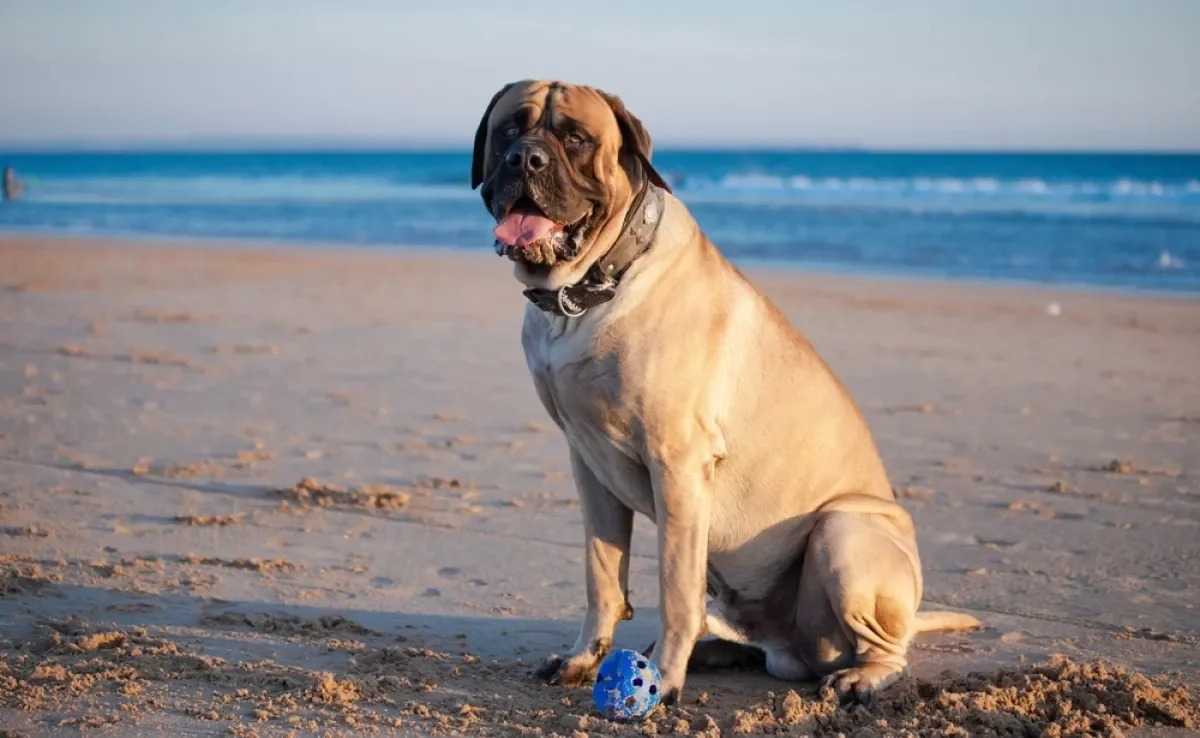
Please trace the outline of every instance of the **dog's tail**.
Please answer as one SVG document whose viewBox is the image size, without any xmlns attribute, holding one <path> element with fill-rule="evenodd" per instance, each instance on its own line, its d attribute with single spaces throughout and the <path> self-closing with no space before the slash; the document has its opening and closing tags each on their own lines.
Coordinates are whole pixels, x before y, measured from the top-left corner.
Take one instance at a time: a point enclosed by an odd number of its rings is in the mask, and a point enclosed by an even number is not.
<svg viewBox="0 0 1200 738">
<path fill-rule="evenodd" d="M 982 623 L 977 619 L 969 615 L 947 611 L 925 611 L 916 613 L 915 624 L 917 633 L 937 631 L 961 631 L 978 629 L 982 627 Z"/>
</svg>

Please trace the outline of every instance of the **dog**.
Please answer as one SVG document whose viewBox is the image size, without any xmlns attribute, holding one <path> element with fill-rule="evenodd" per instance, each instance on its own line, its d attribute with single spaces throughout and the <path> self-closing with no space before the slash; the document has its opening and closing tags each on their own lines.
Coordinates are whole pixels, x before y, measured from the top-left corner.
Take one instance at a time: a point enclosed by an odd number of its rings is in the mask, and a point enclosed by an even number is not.
<svg viewBox="0 0 1200 738">
<path fill-rule="evenodd" d="M 658 637 L 647 650 L 660 667 L 662 702 L 677 703 L 689 671 L 758 662 L 775 678 L 792 681 L 823 679 L 844 699 L 866 702 L 904 673 L 910 640 L 921 631 L 977 629 L 978 619 L 954 612 L 919 612 L 923 580 L 912 519 L 897 501 L 866 421 L 843 385 L 798 330 L 711 242 L 652 162 L 652 140 L 641 120 L 616 96 L 594 87 L 551 80 L 522 80 L 503 85 L 487 104 L 475 134 L 470 182 L 494 219 L 495 252 L 508 259 L 527 299 L 520 340 L 537 395 L 566 440 L 583 518 L 587 612 L 571 652 L 550 655 L 535 673 L 550 683 L 576 686 L 592 681 L 621 621 L 634 616 L 627 597 L 633 515 L 644 514 L 656 524 L 660 594 Z"/>
</svg>

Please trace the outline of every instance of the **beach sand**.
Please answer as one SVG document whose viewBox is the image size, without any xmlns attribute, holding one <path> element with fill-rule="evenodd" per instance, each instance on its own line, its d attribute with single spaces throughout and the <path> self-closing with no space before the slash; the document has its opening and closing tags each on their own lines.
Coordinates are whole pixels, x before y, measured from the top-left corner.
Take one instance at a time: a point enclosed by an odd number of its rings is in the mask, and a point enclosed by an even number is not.
<svg viewBox="0 0 1200 738">
<path fill-rule="evenodd" d="M 1200 724 L 1200 620 L 1200 303 L 1192 300 L 747 269 L 816 346 L 867 414 L 900 497 L 918 524 L 927 607 L 962 608 L 985 623 L 980 632 L 921 635 L 911 653 L 911 673 L 868 708 L 837 708 L 827 692 L 749 672 L 694 674 L 680 706 L 627 726 L 594 716 L 589 690 L 544 686 L 528 673 L 545 655 L 571 645 L 585 608 L 580 519 L 563 440 L 536 400 L 518 342 L 524 300 L 507 264 L 483 248 L 480 254 L 135 243 L 0 236 L 0 735 L 119 735 L 728 734 L 742 732 L 986 735 L 1185 734 Z M 635 619 L 620 626 L 616 646 L 643 649 L 657 633 L 656 559 L 651 523 L 638 519 L 630 574 Z"/>
</svg>

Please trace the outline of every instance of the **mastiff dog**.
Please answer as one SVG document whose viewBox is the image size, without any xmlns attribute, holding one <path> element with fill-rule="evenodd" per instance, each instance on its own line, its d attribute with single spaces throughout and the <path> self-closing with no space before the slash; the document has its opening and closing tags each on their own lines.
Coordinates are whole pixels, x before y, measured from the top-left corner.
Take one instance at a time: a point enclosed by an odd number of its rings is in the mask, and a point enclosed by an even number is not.
<svg viewBox="0 0 1200 738">
<path fill-rule="evenodd" d="M 652 163 L 652 137 L 618 97 L 592 87 L 555 81 L 524 80 L 504 85 L 488 103 L 475 133 L 471 181 L 494 220 L 495 250 L 512 262 L 513 274 L 528 299 L 520 339 L 538 397 L 566 439 L 584 525 L 586 614 L 572 651 L 549 657 L 536 673 L 553 684 L 578 685 L 591 681 L 610 648 L 618 622 L 629 618 L 628 575 L 634 513 L 653 519 L 657 533 L 660 616 L 656 641 L 647 649 L 663 673 L 662 701 L 676 702 L 690 670 L 757 663 L 782 680 L 825 680 L 845 699 L 865 701 L 902 675 L 911 638 L 924 631 L 974 629 L 980 621 L 961 613 L 920 611 L 923 581 L 912 519 L 897 501 L 871 432 L 847 390 L 801 333 L 712 243 Z"/>
</svg>

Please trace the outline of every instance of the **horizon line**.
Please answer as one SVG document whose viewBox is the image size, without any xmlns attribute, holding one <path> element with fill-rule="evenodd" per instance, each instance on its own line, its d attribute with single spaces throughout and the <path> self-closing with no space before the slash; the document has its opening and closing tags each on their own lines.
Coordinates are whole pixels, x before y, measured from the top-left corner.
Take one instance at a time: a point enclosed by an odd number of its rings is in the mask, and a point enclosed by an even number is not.
<svg viewBox="0 0 1200 738">
<path fill-rule="evenodd" d="M 222 154 L 347 153 L 472 153 L 471 142 L 400 139 L 352 139 L 318 138 L 214 138 L 200 139 L 95 141 L 72 139 L 36 141 L 0 141 L 0 155 L 200 153 Z M 836 142 L 701 140 L 667 140 L 654 143 L 655 153 L 721 153 L 726 152 L 811 153 L 1012 155 L 1031 154 L 1190 156 L 1200 155 L 1200 146 L 1192 148 L 1053 146 L 1049 145 L 901 146 L 877 146 Z"/>
</svg>

